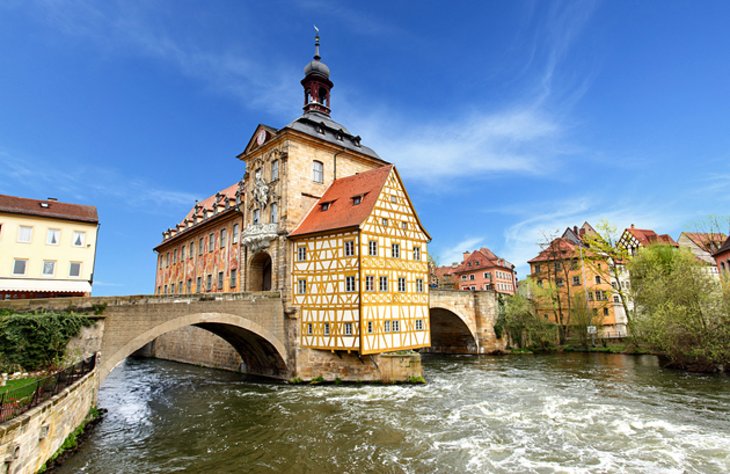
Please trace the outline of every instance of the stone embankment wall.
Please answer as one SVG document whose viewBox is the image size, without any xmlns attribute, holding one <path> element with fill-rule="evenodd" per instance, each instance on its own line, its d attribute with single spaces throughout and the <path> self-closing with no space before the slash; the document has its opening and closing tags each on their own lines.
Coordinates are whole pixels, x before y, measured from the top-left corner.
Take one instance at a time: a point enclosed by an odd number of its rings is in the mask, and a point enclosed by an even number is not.
<svg viewBox="0 0 730 474">
<path fill-rule="evenodd" d="M 55 453 L 69 434 L 82 424 L 90 409 L 96 402 L 96 370 L 86 375 L 75 384 L 67 388 L 53 398 L 23 414 L 0 425 L 0 472 L 11 474 L 34 474 Z"/>
<path fill-rule="evenodd" d="M 423 377 L 420 353 L 388 353 L 377 355 L 360 356 L 355 353 L 332 352 L 317 350 L 301 349 L 297 359 L 298 368 L 297 373 L 297 378 L 307 381 L 321 377 L 324 381 L 381 382 L 388 383 L 408 381 L 412 377 Z"/>
</svg>

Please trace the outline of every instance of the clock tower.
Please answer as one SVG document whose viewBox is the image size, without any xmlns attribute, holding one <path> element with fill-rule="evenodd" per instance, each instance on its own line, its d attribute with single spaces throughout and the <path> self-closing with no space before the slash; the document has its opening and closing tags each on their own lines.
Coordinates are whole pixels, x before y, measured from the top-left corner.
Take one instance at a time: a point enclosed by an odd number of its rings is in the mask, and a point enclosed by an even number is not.
<svg viewBox="0 0 730 474">
<path fill-rule="evenodd" d="M 330 114 L 330 92 L 333 87 L 333 82 L 329 79 L 330 73 L 329 67 L 321 61 L 321 57 L 319 51 L 320 43 L 319 32 L 317 31 L 315 38 L 315 53 L 312 61 L 307 64 L 304 69 L 305 76 L 301 83 L 304 88 L 304 112 L 317 111 L 329 116 Z"/>
</svg>

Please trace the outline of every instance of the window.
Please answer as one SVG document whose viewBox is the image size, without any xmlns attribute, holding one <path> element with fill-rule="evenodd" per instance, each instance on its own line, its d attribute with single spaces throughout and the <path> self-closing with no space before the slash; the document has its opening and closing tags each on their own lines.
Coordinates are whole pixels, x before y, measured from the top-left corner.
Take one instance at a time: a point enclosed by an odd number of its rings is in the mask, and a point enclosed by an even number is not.
<svg viewBox="0 0 730 474">
<path fill-rule="evenodd" d="M 421 259 L 421 248 L 417 246 L 413 248 L 413 259 L 416 261 L 420 261 Z"/>
<path fill-rule="evenodd" d="M 595 282 L 596 284 L 600 284 L 601 282 L 601 277 L 599 276 L 595 276 Z"/>
<path fill-rule="evenodd" d="M 85 232 L 79 231 L 74 231 L 73 236 L 73 245 L 77 247 L 83 247 L 85 243 L 85 236 L 86 236 Z"/>
<path fill-rule="evenodd" d="M 381 221 L 382 226 L 383 226 L 387 227 L 389 223 L 388 224 L 388 219 L 386 218 L 382 218 Z"/>
<path fill-rule="evenodd" d="M 344 324 L 345 334 L 345 335 L 350 336 L 353 334 L 352 327 L 352 323 L 348 322 Z"/>
<path fill-rule="evenodd" d="M 259 169 L 256 169 L 254 174 L 255 180 L 259 180 L 262 179 L 262 172 L 261 168 L 257 168 Z"/>
<path fill-rule="evenodd" d="M 535 273 L 539 273 L 540 271 L 540 264 L 534 264 L 534 271 Z"/>
<path fill-rule="evenodd" d="M 588 301 L 593 301 L 593 293 L 591 292 L 587 292 L 587 297 Z"/>
<path fill-rule="evenodd" d="M 613 281 L 612 280 L 611 285 L 614 290 L 617 290 L 618 288 L 617 282 Z"/>
<path fill-rule="evenodd" d="M 178 294 L 182 294 L 183 292 L 183 283 L 181 280 L 178 284 Z"/>
<path fill-rule="evenodd" d="M 467 278 L 467 276 L 466 275 L 462 275 L 461 278 L 461 280 L 465 281 Z"/>
<path fill-rule="evenodd" d="M 208 274 L 206 280 L 206 291 L 211 291 L 212 289 L 212 274 Z"/>
<path fill-rule="evenodd" d="M 392 257 L 395 258 L 400 258 L 400 244 L 396 243 L 393 243 L 392 246 Z"/>
<path fill-rule="evenodd" d="M 160 254 L 159 257 L 159 267 L 160 269 L 164 268 L 164 260 L 163 255 Z"/>
<path fill-rule="evenodd" d="M 416 291 L 419 292 L 423 292 L 424 290 L 424 284 L 423 279 L 417 279 L 416 282 Z"/>
<path fill-rule="evenodd" d="M 157 293 L 158 295 L 162 294 L 162 286 L 158 286 Z"/>
<path fill-rule="evenodd" d="M 271 181 L 275 181 L 279 179 L 279 162 L 278 160 L 274 160 L 271 164 Z"/>
<path fill-rule="evenodd" d="M 603 308 L 603 312 L 604 316 L 608 316 L 609 314 L 609 309 L 607 308 Z"/>
<path fill-rule="evenodd" d="M 231 288 L 235 288 L 237 284 L 237 270 L 235 269 L 231 269 L 230 272 L 230 286 Z"/>
<path fill-rule="evenodd" d="M 556 261 L 555 263 L 554 261 L 554 270 L 557 271 L 561 271 L 562 267 L 561 262 Z"/>
<path fill-rule="evenodd" d="M 395 332 L 399 332 L 399 320 L 393 320 L 392 323 L 392 331 Z"/>
<path fill-rule="evenodd" d="M 48 276 L 53 276 L 55 272 L 55 261 L 44 261 L 43 264 L 43 269 L 42 271 L 43 275 Z"/>
<path fill-rule="evenodd" d="M 325 202 L 320 205 L 321 211 L 327 211 L 329 208 L 331 203 L 329 202 Z"/>
<path fill-rule="evenodd" d="M 595 293 L 595 297 L 596 301 L 601 301 L 601 293 L 600 291 L 596 291 Z"/>
<path fill-rule="evenodd" d="M 14 262 L 13 270 L 13 274 L 18 275 L 23 275 L 27 272 L 26 271 L 27 260 L 23 259 L 15 259 Z"/>
<path fill-rule="evenodd" d="M 191 293 L 192 289 L 192 279 L 188 279 L 186 283 L 186 293 L 189 294 Z"/>
<path fill-rule="evenodd" d="M 299 279 L 298 282 L 298 294 L 305 294 L 306 292 L 306 280 L 304 279 Z"/>
<path fill-rule="evenodd" d="M 369 276 L 366 276 L 365 283 L 366 281 L 366 286 L 365 290 L 368 291 L 374 291 L 374 276 Z"/>
<path fill-rule="evenodd" d="M 219 272 L 218 275 L 217 288 L 219 291 L 223 289 L 224 276 L 224 272 Z"/>
<path fill-rule="evenodd" d="M 307 333 L 308 335 L 312 335 L 313 333 L 313 327 L 312 323 L 308 323 L 307 326 Z"/>
<path fill-rule="evenodd" d="M 165 259 L 165 266 L 168 267 L 169 267 L 170 263 L 170 254 L 169 250 L 166 254 Z"/>
<path fill-rule="evenodd" d="M 354 256 L 354 241 L 350 240 L 344 242 L 344 255 L 347 256 Z"/>
<path fill-rule="evenodd" d="M 373 333 L 373 325 L 372 321 L 368 321 L 367 324 L 367 332 L 371 334 Z"/>
<path fill-rule="evenodd" d="M 345 281 L 346 285 L 345 285 L 347 293 L 348 292 L 352 292 L 356 291 L 355 277 L 353 276 L 346 276 Z"/>
<path fill-rule="evenodd" d="M 483 275 L 484 278 L 487 279 L 491 279 L 491 273 L 487 272 L 486 271 Z"/>
<path fill-rule="evenodd" d="M 60 241 L 60 235 L 61 231 L 57 229 L 48 229 L 47 236 L 47 245 L 58 245 Z"/>
<path fill-rule="evenodd" d="M 469 276 L 469 280 L 475 280 L 475 276 L 474 274 L 470 274 Z"/>
<path fill-rule="evenodd" d="M 580 284 L 580 277 L 578 276 L 573 276 L 572 278 L 572 282 L 573 286 L 579 286 Z"/>
<path fill-rule="evenodd" d="M 324 325 L 324 334 L 325 336 L 329 336 L 330 332 L 330 324 L 329 322 L 325 322 Z"/>
<path fill-rule="evenodd" d="M 173 264 L 177 262 L 177 249 L 174 249 L 173 254 Z"/>
<path fill-rule="evenodd" d="M 214 233 L 210 233 L 209 235 L 208 246 L 208 250 L 209 252 L 213 252 L 215 244 L 215 235 Z"/>
<path fill-rule="evenodd" d="M 180 250 L 180 260 L 183 261 L 185 260 L 185 246 L 183 245 Z"/>
<path fill-rule="evenodd" d="M 17 241 L 23 243 L 30 243 L 32 239 L 32 227 L 28 226 L 19 226 L 18 231 Z"/>
<path fill-rule="evenodd" d="M 393 203 L 397 203 L 397 199 L 395 195 L 391 195 L 390 198 L 390 202 Z"/>
<path fill-rule="evenodd" d="M 274 224 L 278 222 L 278 204 L 276 203 L 272 203 L 270 207 L 270 223 Z"/>
<path fill-rule="evenodd" d="M 196 293 L 200 293 L 202 288 L 202 277 L 198 276 L 196 280 Z"/>
<path fill-rule="evenodd" d="M 314 161 L 313 164 L 313 181 L 317 183 L 323 183 L 324 179 L 323 174 L 324 176 L 324 166 L 322 162 L 318 161 Z"/>
<path fill-rule="evenodd" d="M 297 250 L 297 255 L 298 261 L 305 261 L 306 259 L 306 247 L 304 246 L 299 246 Z"/>
<path fill-rule="evenodd" d="M 352 198 L 353 202 L 353 205 L 357 205 L 361 204 L 362 200 L 362 196 L 356 196 Z"/>
<path fill-rule="evenodd" d="M 81 263 L 79 262 L 71 262 L 70 265 L 69 276 L 74 277 L 79 277 L 80 275 Z"/>
<path fill-rule="evenodd" d="M 613 298 L 613 302 L 616 303 L 620 303 L 620 296 L 618 295 L 614 295 Z"/>
<path fill-rule="evenodd" d="M 537 283 L 538 287 L 542 288 L 543 286 L 543 282 L 542 280 L 538 280 L 539 281 Z"/>
<path fill-rule="evenodd" d="M 379 279 L 379 290 L 382 292 L 387 292 L 388 290 L 388 277 L 386 276 L 381 276 Z"/>
<path fill-rule="evenodd" d="M 202 255 L 204 250 L 204 239 L 202 238 L 199 239 L 198 251 L 198 255 Z"/>
<path fill-rule="evenodd" d="M 369 255 L 372 256 L 377 256 L 377 250 L 378 246 L 376 241 L 371 240 L 368 245 Z"/>
<path fill-rule="evenodd" d="M 391 322 L 390 320 L 386 320 L 385 322 L 384 320 L 384 332 L 390 332 L 391 328 Z"/>
<path fill-rule="evenodd" d="M 189 258 L 192 259 L 194 255 L 194 242 L 192 242 L 190 243 Z"/>
<path fill-rule="evenodd" d="M 260 223 L 260 211 L 259 209 L 255 209 L 253 212 L 253 224 L 256 225 Z"/>
<path fill-rule="evenodd" d="M 405 292 L 406 290 L 406 278 L 402 277 L 399 277 L 398 280 L 398 291 L 401 292 Z"/>
<path fill-rule="evenodd" d="M 562 278 L 558 278 L 557 280 L 556 278 L 556 286 L 560 287 L 564 286 L 564 280 Z"/>
<path fill-rule="evenodd" d="M 168 285 L 164 285 L 164 294 L 167 295 L 168 293 Z"/>
<path fill-rule="evenodd" d="M 237 244 L 239 240 L 239 225 L 240 224 L 236 223 L 233 225 L 232 242 L 233 244 Z"/>
<path fill-rule="evenodd" d="M 418 318 L 415 322 L 415 329 L 419 331 L 423 330 L 423 320 L 419 319 Z"/>
<path fill-rule="evenodd" d="M 227 235 L 227 231 L 225 228 L 220 230 L 220 240 L 219 238 L 220 244 L 220 248 L 224 248 L 226 245 Z"/>
</svg>

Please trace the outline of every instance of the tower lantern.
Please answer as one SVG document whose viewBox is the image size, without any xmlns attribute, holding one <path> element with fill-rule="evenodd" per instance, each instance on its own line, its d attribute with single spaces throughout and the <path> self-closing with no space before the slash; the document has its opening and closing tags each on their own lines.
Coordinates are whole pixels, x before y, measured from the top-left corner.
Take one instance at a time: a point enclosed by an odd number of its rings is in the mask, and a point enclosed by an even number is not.
<svg viewBox="0 0 730 474">
<path fill-rule="evenodd" d="M 330 73 L 329 67 L 321 61 L 319 50 L 320 43 L 319 32 L 315 25 L 316 36 L 315 37 L 315 53 L 312 61 L 307 64 L 304 69 L 305 76 L 301 83 L 304 88 L 304 112 L 311 112 L 317 111 L 328 116 L 330 115 L 330 92 L 333 87 L 333 82 L 329 79 Z"/>
</svg>

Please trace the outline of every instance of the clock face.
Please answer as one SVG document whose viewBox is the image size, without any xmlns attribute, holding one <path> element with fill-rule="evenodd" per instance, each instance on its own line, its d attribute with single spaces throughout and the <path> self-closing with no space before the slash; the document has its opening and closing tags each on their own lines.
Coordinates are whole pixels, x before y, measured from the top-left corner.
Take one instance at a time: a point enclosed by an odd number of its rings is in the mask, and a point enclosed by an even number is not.
<svg viewBox="0 0 730 474">
<path fill-rule="evenodd" d="M 266 132 L 263 130 L 262 130 L 258 133 L 257 138 L 257 143 L 258 145 L 262 145 L 266 139 Z"/>
</svg>

